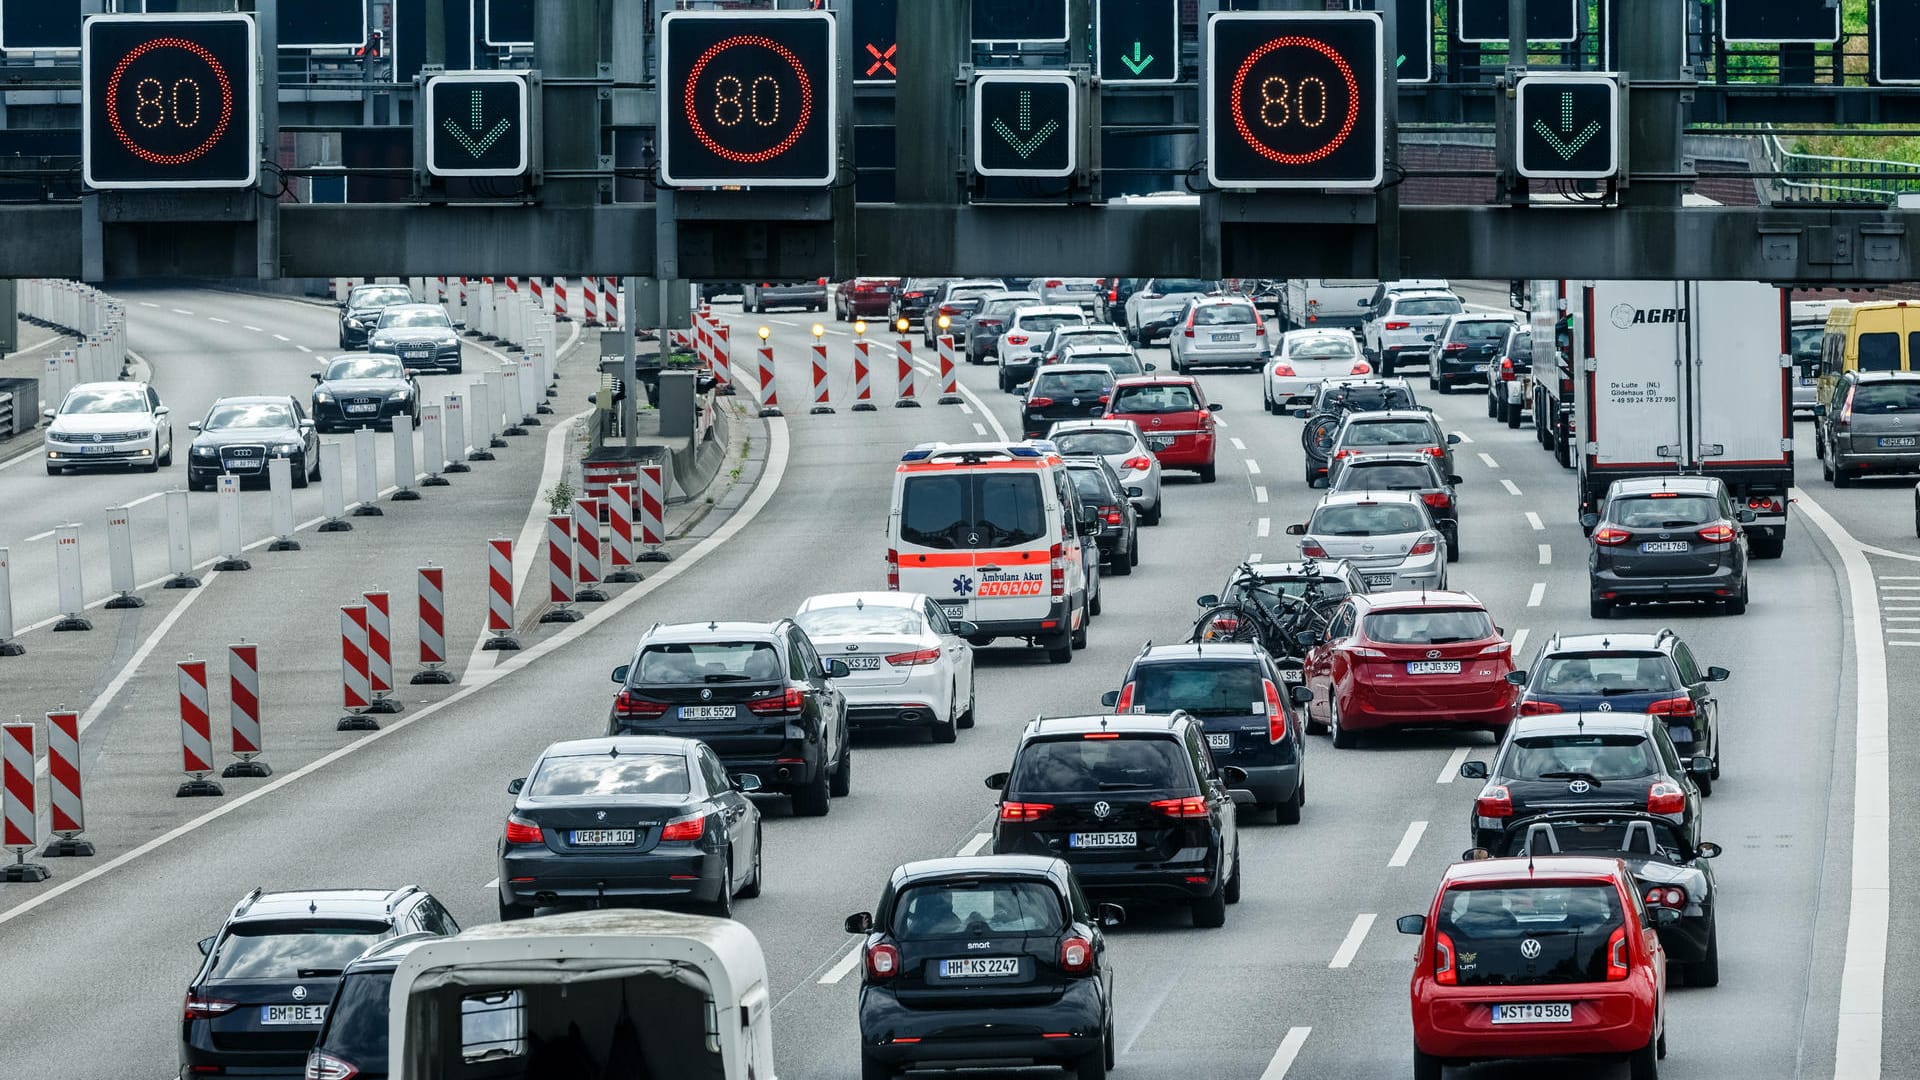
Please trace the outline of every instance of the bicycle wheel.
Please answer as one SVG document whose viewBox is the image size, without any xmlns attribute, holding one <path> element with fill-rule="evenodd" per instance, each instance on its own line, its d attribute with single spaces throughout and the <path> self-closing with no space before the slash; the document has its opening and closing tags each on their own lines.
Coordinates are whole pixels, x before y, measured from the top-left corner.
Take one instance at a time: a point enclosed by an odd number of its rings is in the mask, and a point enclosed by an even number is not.
<svg viewBox="0 0 1920 1080">
<path fill-rule="evenodd" d="M 1311 458 L 1325 460 L 1331 453 L 1335 437 L 1341 424 L 1341 415 L 1328 412 L 1314 415 L 1307 420 L 1302 433 L 1302 447 Z"/>
<path fill-rule="evenodd" d="M 1237 604 L 1221 604 L 1203 611 L 1196 621 L 1189 642 L 1229 642 L 1248 643 L 1258 641 L 1260 636 L 1256 618 Z"/>
</svg>

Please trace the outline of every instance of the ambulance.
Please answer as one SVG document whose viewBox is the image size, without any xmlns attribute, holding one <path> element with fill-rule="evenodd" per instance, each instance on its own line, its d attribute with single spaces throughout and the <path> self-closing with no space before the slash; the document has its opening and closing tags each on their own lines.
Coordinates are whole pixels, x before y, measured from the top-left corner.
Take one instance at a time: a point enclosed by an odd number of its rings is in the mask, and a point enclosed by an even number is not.
<svg viewBox="0 0 1920 1080">
<path fill-rule="evenodd" d="M 888 522 L 888 589 L 928 594 L 951 619 L 970 621 L 979 631 L 969 640 L 980 647 L 997 638 L 1018 638 L 1047 651 L 1051 663 L 1067 663 L 1086 644 L 1089 618 L 1089 572 L 1083 538 L 1098 531 L 1099 521 L 1081 514 L 1081 503 L 1057 449 L 1043 440 L 1020 443 L 921 444 L 904 454 L 897 467 Z"/>
</svg>

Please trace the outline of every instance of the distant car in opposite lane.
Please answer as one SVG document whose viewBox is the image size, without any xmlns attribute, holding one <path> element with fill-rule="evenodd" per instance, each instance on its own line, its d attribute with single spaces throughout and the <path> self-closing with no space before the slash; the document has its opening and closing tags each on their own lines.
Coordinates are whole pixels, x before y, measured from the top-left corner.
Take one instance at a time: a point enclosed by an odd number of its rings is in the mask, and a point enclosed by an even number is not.
<svg viewBox="0 0 1920 1080">
<path fill-rule="evenodd" d="M 744 312 L 763 314 L 777 307 L 797 308 L 814 312 L 825 312 L 828 302 L 825 278 L 811 281 L 795 282 L 748 282 L 742 286 L 742 307 Z"/>
</svg>

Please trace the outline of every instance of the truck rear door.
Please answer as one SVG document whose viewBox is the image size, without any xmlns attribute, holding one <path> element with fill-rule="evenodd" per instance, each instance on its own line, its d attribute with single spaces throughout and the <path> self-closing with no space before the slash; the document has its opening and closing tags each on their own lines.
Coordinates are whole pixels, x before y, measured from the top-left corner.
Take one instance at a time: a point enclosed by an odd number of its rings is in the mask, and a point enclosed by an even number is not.
<svg viewBox="0 0 1920 1080">
<path fill-rule="evenodd" d="M 1704 466 L 1786 465 L 1789 461 L 1792 432 L 1787 303 L 1784 290 L 1756 282 L 1702 281 L 1688 285 L 1693 296 L 1692 337 L 1696 345 L 1696 391 L 1690 403 L 1690 419 Z M 1708 452 L 1717 445 L 1718 455 Z"/>
</svg>

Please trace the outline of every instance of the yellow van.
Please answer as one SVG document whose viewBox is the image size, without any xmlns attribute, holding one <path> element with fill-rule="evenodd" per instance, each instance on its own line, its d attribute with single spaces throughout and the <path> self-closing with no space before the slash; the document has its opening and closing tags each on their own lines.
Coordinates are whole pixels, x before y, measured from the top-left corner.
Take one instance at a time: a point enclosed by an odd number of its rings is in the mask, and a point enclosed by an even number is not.
<svg viewBox="0 0 1920 1080">
<path fill-rule="evenodd" d="M 1833 389 L 1842 373 L 1854 371 L 1884 372 L 1920 370 L 1920 301 L 1881 301 L 1835 307 L 1829 314 L 1821 351 L 1817 398 L 1822 405 L 1830 407 Z"/>
</svg>

